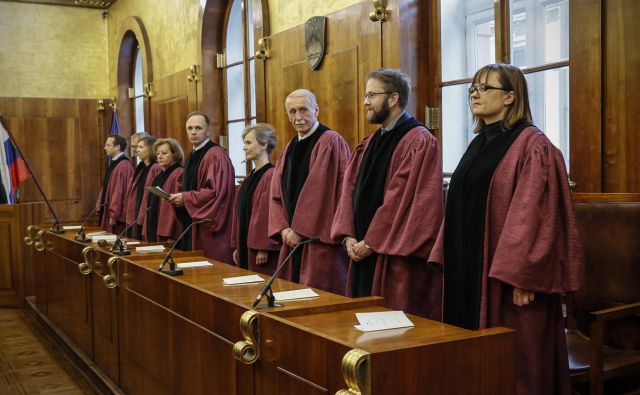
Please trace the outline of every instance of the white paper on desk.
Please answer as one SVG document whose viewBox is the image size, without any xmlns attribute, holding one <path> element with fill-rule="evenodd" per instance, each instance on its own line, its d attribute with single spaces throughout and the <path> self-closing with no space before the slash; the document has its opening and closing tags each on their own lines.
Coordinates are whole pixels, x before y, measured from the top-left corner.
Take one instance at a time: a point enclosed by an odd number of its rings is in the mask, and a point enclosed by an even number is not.
<svg viewBox="0 0 640 395">
<path fill-rule="evenodd" d="M 193 261 L 195 262 L 191 262 L 177 263 L 177 267 L 183 269 L 183 268 L 200 267 L 209 266 L 213 266 L 213 264 L 207 261 Z"/>
<path fill-rule="evenodd" d="M 144 246 L 136 247 L 136 252 L 157 252 L 164 251 L 165 247 L 162 245 L 152 245 L 148 246 Z M 128 243 L 129 246 L 132 243 Z"/>
<path fill-rule="evenodd" d="M 360 323 L 360 325 L 355 325 L 355 328 L 365 332 L 409 327 L 413 327 L 414 325 L 406 316 L 403 311 L 389 311 L 385 312 L 365 313 L 356 313 L 356 317 Z"/>
<path fill-rule="evenodd" d="M 226 285 L 230 285 L 243 284 L 261 282 L 266 281 L 258 275 L 254 274 L 255 275 L 237 276 L 239 277 L 224 278 L 222 282 Z"/>
<path fill-rule="evenodd" d="M 90 238 L 94 236 L 101 235 L 103 235 L 107 233 L 107 232 L 103 230 L 104 231 L 98 231 L 87 233 L 86 232 L 86 237 Z"/>
<path fill-rule="evenodd" d="M 68 226 L 63 226 L 63 229 L 66 230 L 78 230 L 83 226 L 79 225 L 66 225 Z"/>
<path fill-rule="evenodd" d="M 274 292 L 273 295 L 276 301 L 290 300 L 299 299 L 304 299 L 309 298 L 318 297 L 319 295 L 309 288 L 305 288 L 307 289 L 303 289 L 288 291 L 278 292 Z"/>
<path fill-rule="evenodd" d="M 117 236 L 113 234 L 101 234 L 92 236 L 91 237 L 92 242 L 95 243 L 101 240 L 103 240 L 109 242 L 115 242 L 117 238 Z"/>
<path fill-rule="evenodd" d="M 140 241 L 131 241 L 127 240 L 127 246 L 137 245 L 141 244 Z"/>
</svg>

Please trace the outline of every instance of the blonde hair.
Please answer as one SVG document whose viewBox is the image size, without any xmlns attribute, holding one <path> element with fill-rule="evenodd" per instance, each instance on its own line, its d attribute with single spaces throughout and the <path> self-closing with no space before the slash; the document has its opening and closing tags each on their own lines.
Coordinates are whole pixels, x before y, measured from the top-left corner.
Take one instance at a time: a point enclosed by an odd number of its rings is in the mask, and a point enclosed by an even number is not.
<svg viewBox="0 0 640 395">
<path fill-rule="evenodd" d="M 184 153 L 181 147 L 179 142 L 175 139 L 171 138 L 166 138 L 164 139 L 158 139 L 153 145 L 153 151 L 157 153 L 157 150 L 160 146 L 165 144 L 169 146 L 172 153 L 173 160 L 181 166 L 184 158 Z"/>
<path fill-rule="evenodd" d="M 266 145 L 268 147 L 266 149 L 267 155 L 270 155 L 275 146 L 277 141 L 274 128 L 272 125 L 265 123 L 259 123 L 247 126 L 242 133 L 243 140 L 248 133 L 253 132 L 257 142 L 262 145 Z"/>
<path fill-rule="evenodd" d="M 503 129 L 511 129 L 520 121 L 524 121 L 530 123 L 533 121 L 529 104 L 527 83 L 523 73 L 518 67 L 508 64 L 499 63 L 487 65 L 478 70 L 475 74 L 472 81 L 472 86 L 486 80 L 489 74 L 493 73 L 496 77 L 503 88 L 513 92 L 514 96 L 514 101 L 508 108 L 502 123 Z M 474 115 L 473 120 L 475 125 L 474 132 L 480 132 L 485 125 L 485 121 Z"/>
</svg>

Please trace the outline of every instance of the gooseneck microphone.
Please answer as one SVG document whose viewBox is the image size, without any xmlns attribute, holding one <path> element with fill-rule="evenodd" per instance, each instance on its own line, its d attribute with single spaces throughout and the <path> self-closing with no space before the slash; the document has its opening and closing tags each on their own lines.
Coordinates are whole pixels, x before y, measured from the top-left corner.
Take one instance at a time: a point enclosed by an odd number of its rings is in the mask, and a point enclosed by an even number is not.
<svg viewBox="0 0 640 395">
<path fill-rule="evenodd" d="M 150 211 L 151 207 L 147 207 L 143 212 L 139 214 L 139 216 L 118 235 L 111 248 L 110 251 L 116 255 L 121 256 L 125 255 L 129 255 L 132 253 L 127 249 L 126 249 L 122 241 L 122 238 L 125 233 L 145 215 Z M 118 250 L 115 249 L 118 248 Z"/>
<path fill-rule="evenodd" d="M 258 294 L 252 306 L 252 307 L 256 307 L 260 302 L 266 293 L 267 296 L 267 305 L 258 306 L 259 308 L 264 307 L 279 307 L 280 305 L 275 305 L 275 298 L 271 289 L 271 286 L 276 277 L 280 274 L 288 262 L 291 256 L 296 252 L 298 248 L 305 244 L 314 243 L 320 241 L 320 237 L 310 237 L 296 245 L 285 258 L 281 264 L 277 267 L 275 271 Z"/>
<path fill-rule="evenodd" d="M 87 238 L 86 237 L 86 233 L 85 235 L 84 229 L 87 223 L 94 213 L 100 208 L 109 204 L 109 200 L 105 202 L 96 206 L 86 217 L 80 228 L 74 237 L 74 240 L 86 243 L 87 242 L 91 240 Z"/>
<path fill-rule="evenodd" d="M 165 257 L 160 265 L 158 270 L 169 275 L 173 276 L 182 275 L 184 270 L 175 267 L 175 263 L 172 257 L 172 253 L 177 245 L 183 238 L 193 225 L 205 223 L 210 223 L 212 219 L 204 219 L 199 221 L 193 222 L 188 226 L 176 240 L 171 247 L 169 251 Z M 163 270 L 167 262 L 169 262 L 169 270 Z"/>
</svg>

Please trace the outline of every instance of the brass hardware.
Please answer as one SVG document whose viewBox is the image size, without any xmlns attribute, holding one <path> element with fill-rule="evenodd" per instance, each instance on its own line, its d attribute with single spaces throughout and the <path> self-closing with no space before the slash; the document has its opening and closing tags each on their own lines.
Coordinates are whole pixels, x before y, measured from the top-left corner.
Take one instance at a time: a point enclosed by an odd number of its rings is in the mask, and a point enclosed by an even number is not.
<svg viewBox="0 0 640 395">
<path fill-rule="evenodd" d="M 45 231 L 41 229 L 36 233 L 34 246 L 36 250 L 36 251 L 41 252 L 45 250 L 44 237 L 44 235 Z"/>
<path fill-rule="evenodd" d="M 247 311 L 241 316 L 240 323 L 240 329 L 245 339 L 244 341 L 239 341 L 234 344 L 233 351 L 235 359 L 247 365 L 255 363 L 259 358 L 259 342 L 258 313 L 254 311 Z"/>
<path fill-rule="evenodd" d="M 28 225 L 26 229 L 26 236 L 24 237 L 24 241 L 27 246 L 31 246 L 34 244 L 34 240 L 35 236 L 34 237 L 33 233 L 36 229 L 34 225 Z"/>
<path fill-rule="evenodd" d="M 150 82 L 143 85 L 143 95 L 148 98 L 153 97 L 154 93 L 153 92 L 153 83 Z"/>
<path fill-rule="evenodd" d="M 111 97 L 111 98 L 107 100 L 109 100 L 108 106 L 113 112 L 113 110 L 117 110 L 117 98 L 115 97 Z"/>
<path fill-rule="evenodd" d="M 135 99 L 136 95 L 135 93 L 135 89 L 131 87 L 130 87 L 128 88 L 127 89 L 127 95 L 129 99 Z"/>
<path fill-rule="evenodd" d="M 572 192 L 577 186 L 577 182 L 573 180 L 571 176 L 568 173 L 568 180 L 569 186 Z"/>
<path fill-rule="evenodd" d="M 255 58 L 261 60 L 266 60 L 270 58 L 271 54 L 271 52 L 269 44 L 269 38 L 267 37 L 263 37 L 258 40 L 258 49 L 255 54 Z"/>
<path fill-rule="evenodd" d="M 83 258 L 84 262 L 79 264 L 78 265 L 78 269 L 82 275 L 86 275 L 90 274 L 93 269 L 93 263 L 94 251 L 93 247 L 85 247 L 82 251 Z"/>
<path fill-rule="evenodd" d="M 117 269 L 118 257 L 114 256 L 108 259 L 108 266 L 110 274 L 106 275 L 102 277 L 106 287 L 110 289 L 116 288 L 119 285 Z"/>
<path fill-rule="evenodd" d="M 216 66 L 218 69 L 222 69 L 226 67 L 226 57 L 224 53 L 217 53 L 216 56 Z"/>
<path fill-rule="evenodd" d="M 387 0 L 374 0 L 374 10 L 371 11 L 369 15 L 370 20 L 374 22 L 385 22 L 389 16 L 389 11 L 385 8 L 387 8 Z"/>
<path fill-rule="evenodd" d="M 97 111 L 99 112 L 103 112 L 105 109 L 105 103 L 104 99 L 101 99 L 97 100 Z"/>
<path fill-rule="evenodd" d="M 359 349 L 352 349 L 346 353 L 342 360 L 341 368 L 344 379 L 348 386 L 348 389 L 343 389 L 336 392 L 336 395 L 368 395 L 371 393 L 370 372 L 370 354 L 363 350 Z"/>
<path fill-rule="evenodd" d="M 200 66 L 199 66 L 195 64 L 190 67 L 189 71 L 190 73 L 187 77 L 187 81 L 190 82 L 196 82 L 200 81 Z"/>
<path fill-rule="evenodd" d="M 439 107 L 425 107 L 425 125 L 428 129 L 432 130 L 441 129 L 441 112 Z"/>
</svg>

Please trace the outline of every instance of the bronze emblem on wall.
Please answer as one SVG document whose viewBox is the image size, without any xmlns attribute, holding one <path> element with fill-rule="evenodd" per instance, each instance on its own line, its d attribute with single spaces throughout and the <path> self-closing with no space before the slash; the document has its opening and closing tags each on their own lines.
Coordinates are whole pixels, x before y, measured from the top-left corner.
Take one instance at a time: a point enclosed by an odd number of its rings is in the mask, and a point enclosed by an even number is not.
<svg viewBox="0 0 640 395">
<path fill-rule="evenodd" d="M 327 18 L 323 16 L 314 16 L 305 22 L 305 46 L 307 58 L 309 66 L 312 70 L 316 70 L 320 65 L 324 56 L 325 51 L 326 31 L 326 22 Z"/>
</svg>

